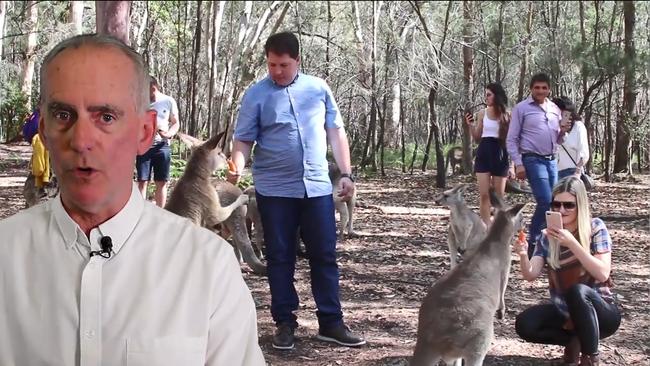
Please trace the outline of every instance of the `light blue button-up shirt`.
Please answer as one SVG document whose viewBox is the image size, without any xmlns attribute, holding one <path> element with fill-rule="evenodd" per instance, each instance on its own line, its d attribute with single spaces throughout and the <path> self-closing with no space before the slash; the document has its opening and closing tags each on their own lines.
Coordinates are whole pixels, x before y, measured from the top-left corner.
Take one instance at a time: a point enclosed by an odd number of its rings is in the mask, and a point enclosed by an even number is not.
<svg viewBox="0 0 650 366">
<path fill-rule="evenodd" d="M 517 104 L 512 111 L 511 120 L 506 141 L 507 150 L 515 165 L 522 165 L 522 154 L 527 153 L 533 153 L 541 155 L 548 155 L 555 154 L 559 145 L 564 140 L 564 133 L 560 132 L 561 111 L 553 102 L 547 99 L 541 105 L 535 102 L 532 97 L 530 97 Z"/>
<path fill-rule="evenodd" d="M 277 85 L 268 76 L 248 89 L 243 97 L 234 135 L 235 140 L 249 142 L 256 142 L 253 153 L 253 175 L 256 191 L 265 196 L 297 198 L 324 196 L 333 193 L 328 174 L 326 128 L 342 128 L 343 124 L 341 115 L 330 88 L 323 79 L 300 73 L 293 83 L 286 87 Z"/>
</svg>

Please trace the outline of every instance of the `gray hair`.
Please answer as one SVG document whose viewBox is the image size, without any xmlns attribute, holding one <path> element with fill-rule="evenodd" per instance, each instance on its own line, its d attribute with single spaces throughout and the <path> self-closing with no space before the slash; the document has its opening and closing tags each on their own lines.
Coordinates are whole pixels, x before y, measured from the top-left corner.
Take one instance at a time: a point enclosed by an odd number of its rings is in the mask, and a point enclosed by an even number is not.
<svg viewBox="0 0 650 366">
<path fill-rule="evenodd" d="M 78 49 L 85 46 L 89 46 L 101 48 L 114 48 L 120 51 L 131 60 L 136 76 L 135 85 L 139 91 L 135 94 L 139 97 L 136 104 L 137 111 L 142 112 L 148 110 L 149 104 L 149 75 L 141 55 L 136 51 L 122 41 L 110 35 L 93 33 L 79 35 L 63 40 L 47 53 L 43 61 L 41 69 L 40 97 L 42 102 L 45 97 L 44 86 L 46 78 L 47 66 L 54 60 L 56 56 L 68 49 Z"/>
</svg>

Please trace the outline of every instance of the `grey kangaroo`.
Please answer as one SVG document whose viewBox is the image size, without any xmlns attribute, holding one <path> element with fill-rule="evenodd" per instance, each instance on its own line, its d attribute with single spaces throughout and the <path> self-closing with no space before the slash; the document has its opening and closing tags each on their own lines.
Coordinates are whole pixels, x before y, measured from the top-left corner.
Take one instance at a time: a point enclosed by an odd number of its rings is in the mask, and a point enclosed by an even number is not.
<svg viewBox="0 0 650 366">
<path fill-rule="evenodd" d="M 193 148 L 192 153 L 183 174 L 177 182 L 168 199 L 165 209 L 178 215 L 188 218 L 196 224 L 212 229 L 218 224 L 224 221 L 232 214 L 234 210 L 248 202 L 248 196 L 242 194 L 226 206 L 221 206 L 218 194 L 211 182 L 211 175 L 213 171 L 227 167 L 227 158 L 217 146 L 225 132 L 214 136 L 204 143 L 197 139 L 185 134 L 178 134 L 182 141 Z"/>
<path fill-rule="evenodd" d="M 246 204 L 236 208 L 228 218 L 222 223 L 228 230 L 232 236 L 236 254 L 239 260 L 240 255 L 256 275 L 266 275 L 266 267 L 259 259 L 254 251 L 248 235 L 246 224 L 246 219 L 248 210 Z M 242 196 L 242 191 L 236 186 L 226 181 L 218 179 L 213 179 L 212 182 L 218 194 L 221 205 L 229 205 L 237 201 L 238 198 Z M 251 202 L 249 197 L 249 206 Z"/>
<path fill-rule="evenodd" d="M 463 198 L 463 194 L 468 185 L 460 184 L 451 189 L 443 192 L 435 198 L 435 203 L 449 207 L 450 211 L 450 216 L 448 232 L 448 243 L 451 268 L 454 268 L 458 262 L 458 255 L 472 249 L 485 238 L 487 230 L 479 215 L 469 208 L 466 204 Z"/>
<path fill-rule="evenodd" d="M 347 236 L 357 236 L 353 229 L 353 215 L 357 197 L 357 190 L 355 189 L 353 196 L 349 199 L 344 200 L 338 196 L 337 191 L 341 177 L 341 172 L 336 164 L 330 163 L 329 166 L 329 177 L 332 184 L 333 197 L 335 208 L 340 213 L 339 232 L 338 237 L 341 241 L 347 231 Z"/>
<path fill-rule="evenodd" d="M 413 356 L 410 363 L 411 366 L 427 366 L 436 365 L 442 359 L 449 365 L 452 361 L 457 366 L 464 360 L 466 366 L 481 366 L 489 349 L 493 335 L 493 320 L 496 312 L 498 316 L 505 316 L 504 294 L 507 286 L 511 260 L 510 243 L 516 231 L 523 226 L 522 210 L 525 204 L 519 204 L 511 208 L 498 207 L 494 222 L 486 237 L 466 259 L 439 279 L 429 290 L 419 310 L 417 340 Z"/>
<path fill-rule="evenodd" d="M 255 186 L 250 186 L 242 192 L 250 197 L 247 205 L 246 220 L 247 229 L 249 236 L 253 233 L 253 227 L 255 231 L 255 250 L 257 255 L 260 259 L 263 258 L 264 238 L 264 233 L 261 218 L 257 204 Z"/>
</svg>

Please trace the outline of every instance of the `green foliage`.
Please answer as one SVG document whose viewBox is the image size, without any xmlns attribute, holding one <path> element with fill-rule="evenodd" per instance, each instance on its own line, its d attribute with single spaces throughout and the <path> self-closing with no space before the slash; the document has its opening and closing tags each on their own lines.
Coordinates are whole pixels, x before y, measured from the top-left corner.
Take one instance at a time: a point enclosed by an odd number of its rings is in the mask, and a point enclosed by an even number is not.
<svg viewBox="0 0 650 366">
<path fill-rule="evenodd" d="M 14 137 L 20 133 L 24 121 L 30 112 L 27 108 L 27 97 L 21 90 L 19 85 L 14 81 L 8 81 L 0 92 L 0 140 L 4 139 L 6 140 Z"/>
</svg>

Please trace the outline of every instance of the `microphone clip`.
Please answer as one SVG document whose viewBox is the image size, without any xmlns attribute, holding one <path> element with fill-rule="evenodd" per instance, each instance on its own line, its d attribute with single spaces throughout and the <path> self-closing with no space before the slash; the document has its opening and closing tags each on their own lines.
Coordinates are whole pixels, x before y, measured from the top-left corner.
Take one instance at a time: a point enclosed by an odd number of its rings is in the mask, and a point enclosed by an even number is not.
<svg viewBox="0 0 650 366">
<path fill-rule="evenodd" d="M 100 242 L 101 250 L 97 251 L 91 251 L 90 253 L 90 257 L 93 257 L 94 255 L 98 255 L 104 258 L 110 258 L 112 254 L 112 239 L 108 236 L 103 236 L 100 240 Z"/>
</svg>

